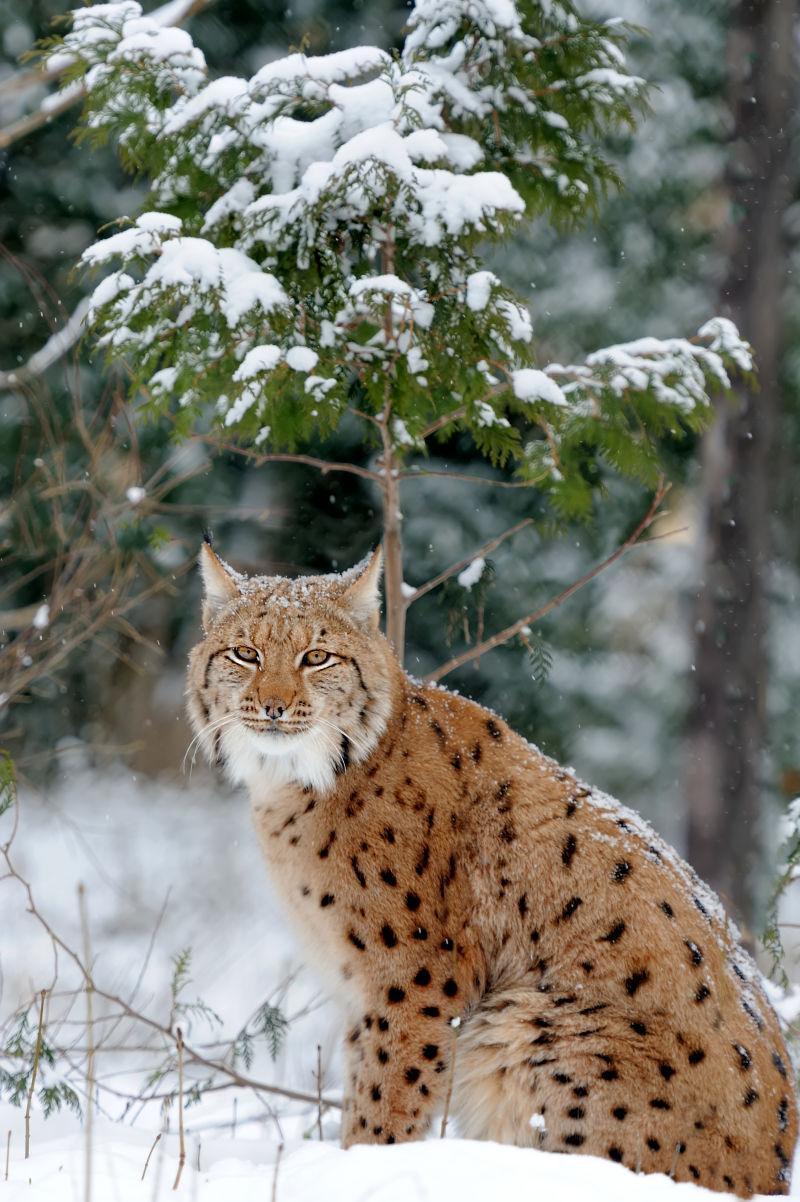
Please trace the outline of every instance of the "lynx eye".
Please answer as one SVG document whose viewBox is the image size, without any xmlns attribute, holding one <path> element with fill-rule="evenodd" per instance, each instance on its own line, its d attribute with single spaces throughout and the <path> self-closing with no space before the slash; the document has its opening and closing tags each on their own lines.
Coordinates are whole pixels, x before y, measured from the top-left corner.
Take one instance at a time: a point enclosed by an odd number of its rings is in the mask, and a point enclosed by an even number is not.
<svg viewBox="0 0 800 1202">
<path fill-rule="evenodd" d="M 237 645 L 232 649 L 234 657 L 243 663 L 248 664 L 254 664 L 259 662 L 259 653 L 254 649 L 245 645 Z"/>
<path fill-rule="evenodd" d="M 301 661 L 304 666 L 320 666 L 326 662 L 330 657 L 329 653 L 321 649 L 313 649 L 306 652 Z"/>
</svg>

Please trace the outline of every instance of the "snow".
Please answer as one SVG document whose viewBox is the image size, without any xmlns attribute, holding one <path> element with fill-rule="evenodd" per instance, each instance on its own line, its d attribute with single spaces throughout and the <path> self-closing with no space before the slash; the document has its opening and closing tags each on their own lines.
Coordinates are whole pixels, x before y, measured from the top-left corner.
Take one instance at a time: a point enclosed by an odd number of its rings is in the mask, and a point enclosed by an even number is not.
<svg viewBox="0 0 800 1202">
<path fill-rule="evenodd" d="M 275 1137 L 235 1138 L 227 1130 L 205 1131 L 187 1138 L 187 1159 L 178 1193 L 172 1191 L 178 1165 L 177 1136 L 162 1136 L 151 1157 L 144 1183 L 140 1180 L 155 1134 L 94 1118 L 92 1192 L 98 1202 L 164 1202 L 178 1196 L 197 1202 L 264 1202 L 272 1196 L 282 1202 L 431 1202 L 435 1200 L 530 1202 L 533 1182 L 538 1202 L 711 1202 L 724 1196 L 687 1183 L 677 1184 L 664 1175 L 639 1175 L 608 1160 L 446 1138 L 389 1147 L 357 1146 L 345 1152 L 328 1140 L 288 1137 L 282 1155 Z M 58 1118 L 45 1123 L 33 1118 L 30 1160 L 23 1160 L 21 1110 L 0 1106 L 1 1129 L 12 1131 L 9 1179 L 2 1193 L 7 1202 L 72 1202 L 83 1195 L 85 1172 L 84 1138 L 74 1120 Z M 531 1127 L 541 1131 L 545 1119 L 540 1115 L 531 1116 Z M 220 1127 L 231 1118 L 228 1110 Z"/>
<path fill-rule="evenodd" d="M 44 630 L 50 625 L 50 607 L 48 603 L 43 603 L 37 609 L 33 617 L 32 622 L 33 627 L 38 630 Z"/>
<path fill-rule="evenodd" d="M 521 400 L 532 402 L 539 400 L 558 406 L 563 406 L 567 405 L 567 399 L 563 391 L 555 381 L 543 371 L 532 369 L 520 369 L 512 372 L 513 390 L 516 397 Z"/>
<path fill-rule="evenodd" d="M 469 309 L 476 312 L 484 310 L 488 304 L 492 288 L 501 282 L 493 272 L 485 270 L 472 273 L 467 279 L 466 288 L 466 302 Z"/>
<path fill-rule="evenodd" d="M 318 361 L 319 357 L 316 352 L 305 346 L 295 346 L 286 351 L 285 360 L 287 364 L 292 370 L 300 372 L 310 372 L 315 366 Z"/>
<path fill-rule="evenodd" d="M 132 505 L 138 505 L 146 498 L 146 489 L 140 486 L 131 486 L 126 491 L 126 497 Z"/>
<path fill-rule="evenodd" d="M 458 584 L 463 588 L 469 590 L 478 583 L 482 576 L 486 565 L 484 558 L 479 557 L 474 560 L 458 574 L 457 579 Z"/>
</svg>

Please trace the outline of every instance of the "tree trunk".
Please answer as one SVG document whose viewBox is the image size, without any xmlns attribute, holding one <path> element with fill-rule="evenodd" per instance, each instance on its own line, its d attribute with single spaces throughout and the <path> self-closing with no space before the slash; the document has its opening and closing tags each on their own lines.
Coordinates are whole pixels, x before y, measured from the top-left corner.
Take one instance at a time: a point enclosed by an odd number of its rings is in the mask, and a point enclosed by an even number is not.
<svg viewBox="0 0 800 1202">
<path fill-rule="evenodd" d="M 761 817 L 767 735 L 767 611 L 773 438 L 782 403 L 779 384 L 782 296 L 786 277 L 781 222 L 791 196 L 786 162 L 794 96 L 792 68 L 795 10 L 794 0 L 742 0 L 734 6 L 729 43 L 729 104 L 734 124 L 726 173 L 731 221 L 724 235 L 729 270 L 722 291 L 722 308 L 754 346 L 760 383 L 757 393 L 742 382 L 719 405 L 718 420 L 705 440 L 702 487 L 702 567 L 696 612 L 693 689 L 688 735 L 688 854 L 696 870 L 718 890 L 747 928 L 756 918 L 759 871 L 762 865 Z"/>
</svg>

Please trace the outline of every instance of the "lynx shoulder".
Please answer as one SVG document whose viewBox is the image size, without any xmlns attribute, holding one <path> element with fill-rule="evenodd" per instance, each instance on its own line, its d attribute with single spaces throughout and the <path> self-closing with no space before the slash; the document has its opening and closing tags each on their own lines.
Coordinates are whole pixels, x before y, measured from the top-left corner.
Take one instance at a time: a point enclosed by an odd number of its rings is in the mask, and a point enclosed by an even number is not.
<svg viewBox="0 0 800 1202">
<path fill-rule="evenodd" d="M 312 964 L 325 973 L 346 1014 L 347 1071 L 343 1142 L 393 1142 L 422 1138 L 454 1078 L 451 1109 L 462 1135 L 563 1152 L 587 1153 L 743 1196 L 787 1192 L 798 1121 L 791 1067 L 776 1018 L 718 900 L 669 846 L 632 812 L 582 783 L 513 732 L 498 716 L 441 688 L 423 687 L 405 675 L 378 629 L 379 556 L 338 577 L 243 578 L 203 548 L 205 638 L 190 654 L 188 709 L 207 754 L 248 789 L 263 854 Z"/>
</svg>

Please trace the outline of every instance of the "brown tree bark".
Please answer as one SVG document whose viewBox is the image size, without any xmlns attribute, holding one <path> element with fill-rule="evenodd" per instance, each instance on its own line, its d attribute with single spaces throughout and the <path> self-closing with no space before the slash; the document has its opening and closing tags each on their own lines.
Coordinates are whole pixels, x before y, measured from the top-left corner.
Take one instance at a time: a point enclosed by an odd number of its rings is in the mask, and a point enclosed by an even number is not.
<svg viewBox="0 0 800 1202">
<path fill-rule="evenodd" d="M 765 788 L 768 589 L 774 441 L 782 403 L 780 381 L 782 292 L 786 281 L 781 221 L 791 197 L 787 157 L 795 91 L 793 48 L 796 0 L 742 0 L 734 5 L 728 45 L 729 72 L 728 99 L 733 123 L 726 176 L 731 218 L 722 238 L 729 268 L 722 290 L 722 308 L 755 347 L 760 386 L 757 390 L 740 383 L 719 405 L 718 420 L 705 440 L 702 485 L 702 567 L 696 607 L 693 691 L 688 730 L 688 854 L 695 868 L 716 888 L 747 929 L 755 922 L 759 870 L 762 866 L 762 811 Z"/>
</svg>

